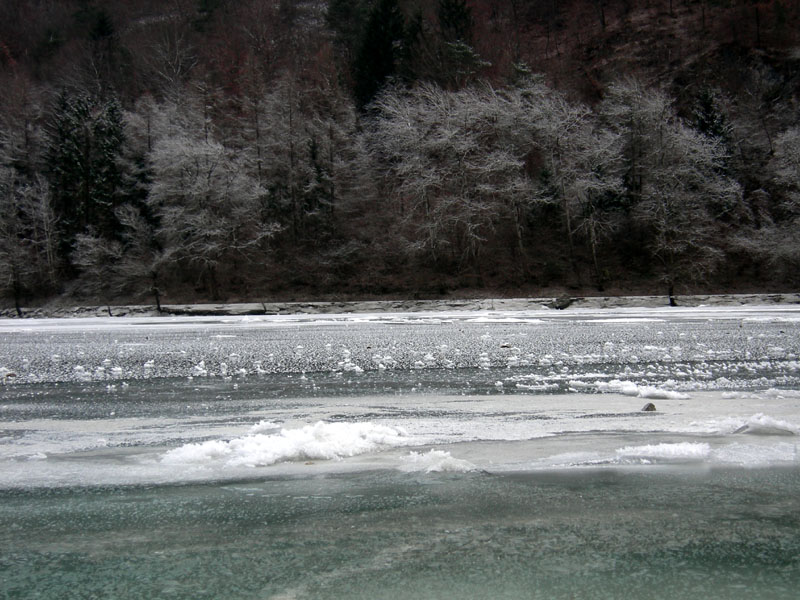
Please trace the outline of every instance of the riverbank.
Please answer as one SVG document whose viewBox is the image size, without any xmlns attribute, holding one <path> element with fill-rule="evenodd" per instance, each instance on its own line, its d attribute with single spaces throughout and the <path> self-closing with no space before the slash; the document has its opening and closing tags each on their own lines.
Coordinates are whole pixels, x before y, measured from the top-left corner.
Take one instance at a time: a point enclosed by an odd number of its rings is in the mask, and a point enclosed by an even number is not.
<svg viewBox="0 0 800 600">
<path fill-rule="evenodd" d="M 137 316 L 229 316 L 256 315 L 379 313 L 400 312 L 434 312 L 460 310 L 514 311 L 527 310 L 588 308 L 586 309 L 658 307 L 668 306 L 667 296 L 562 296 L 556 297 L 477 299 L 388 300 L 293 302 L 206 303 L 194 304 L 164 304 L 159 312 L 154 305 L 134 305 L 48 306 L 22 309 L 23 318 L 64 318 L 110 316 L 118 317 Z M 729 294 L 676 296 L 678 306 L 722 306 L 800 304 L 800 293 L 772 293 L 768 294 Z M 12 308 L 0 309 L 0 318 L 17 318 L 17 312 Z"/>
</svg>

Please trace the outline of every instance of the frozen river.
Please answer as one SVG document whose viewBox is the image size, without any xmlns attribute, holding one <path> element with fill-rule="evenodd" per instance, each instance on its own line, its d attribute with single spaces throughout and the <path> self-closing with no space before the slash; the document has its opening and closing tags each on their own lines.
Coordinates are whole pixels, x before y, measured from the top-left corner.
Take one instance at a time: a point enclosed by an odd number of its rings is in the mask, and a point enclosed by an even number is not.
<svg viewBox="0 0 800 600">
<path fill-rule="evenodd" d="M 616 598 L 621 597 L 794 598 L 800 577 L 800 306 L 368 314 L 201 318 L 105 318 L 0 321 L 0 597 L 345 598 L 445 598 L 454 597 Z M 640 410 L 651 401 L 657 411 Z"/>
</svg>

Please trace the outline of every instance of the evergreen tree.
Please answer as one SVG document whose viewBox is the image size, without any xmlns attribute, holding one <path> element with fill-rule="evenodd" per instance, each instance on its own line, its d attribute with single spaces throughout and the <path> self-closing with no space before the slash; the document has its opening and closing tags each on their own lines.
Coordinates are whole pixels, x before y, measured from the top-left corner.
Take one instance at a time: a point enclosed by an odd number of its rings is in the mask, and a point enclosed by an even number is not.
<svg viewBox="0 0 800 600">
<path fill-rule="evenodd" d="M 115 13 L 94 5 L 94 2 L 82 2 L 80 7 L 73 15 L 74 23 L 80 36 L 85 41 L 83 45 L 88 50 L 82 68 L 85 87 L 90 85 L 95 94 L 104 98 L 123 89 L 129 85 L 128 77 L 130 72 L 129 54 L 121 43 L 114 22 Z"/>
<path fill-rule="evenodd" d="M 89 31 L 89 38 L 95 42 L 100 42 L 109 39 L 116 33 L 110 15 L 104 10 L 98 10 L 94 16 Z"/>
<path fill-rule="evenodd" d="M 732 128 L 715 92 L 708 88 L 704 88 L 697 97 L 693 113 L 693 125 L 695 129 L 720 147 L 725 155 L 722 159 L 718 168 L 722 173 L 729 174 L 733 166 L 733 142 Z"/>
<path fill-rule="evenodd" d="M 472 40 L 472 36 L 473 20 L 471 10 L 465 0 L 440 0 L 437 12 L 441 34 L 445 41 L 450 43 L 459 42 L 470 44 Z"/>
<path fill-rule="evenodd" d="M 405 21 L 397 0 L 378 0 L 369 15 L 354 62 L 354 93 L 357 106 L 362 109 L 371 102 L 389 78 L 397 74 L 399 65 L 408 48 Z"/>
<path fill-rule="evenodd" d="M 91 97 L 81 94 L 72 96 L 63 91 L 57 100 L 56 112 L 49 142 L 48 159 L 51 188 L 55 210 L 61 225 L 61 250 L 68 252 L 77 234 L 92 226 L 99 235 L 110 238 L 115 235 L 117 228 L 114 209 L 118 202 L 122 176 L 119 160 L 124 141 L 121 110 L 115 99 L 102 103 Z"/>
<path fill-rule="evenodd" d="M 194 26 L 197 31 L 204 32 L 209 29 L 213 20 L 215 12 L 222 4 L 224 0 L 198 0 L 197 5 L 197 16 L 194 21 Z"/>
<path fill-rule="evenodd" d="M 483 60 L 473 46 L 473 32 L 474 22 L 471 8 L 465 0 L 439 0 L 436 6 L 436 23 L 427 23 L 420 13 L 407 25 L 408 39 L 413 40 L 413 45 L 409 45 L 409 58 L 415 78 L 435 83 L 449 90 L 458 90 L 476 79 L 476 75 L 489 64 Z"/>
<path fill-rule="evenodd" d="M 328 25 L 335 35 L 336 42 L 344 52 L 346 60 L 351 60 L 352 56 L 356 51 L 368 13 L 368 6 L 366 0 L 329 0 L 325 17 Z"/>
<path fill-rule="evenodd" d="M 695 106 L 693 116 L 694 125 L 695 129 L 706 136 L 715 138 L 727 144 L 730 140 L 731 134 L 731 127 L 727 120 L 726 116 L 720 108 L 716 95 L 710 88 L 704 88 L 698 95 Z"/>
</svg>

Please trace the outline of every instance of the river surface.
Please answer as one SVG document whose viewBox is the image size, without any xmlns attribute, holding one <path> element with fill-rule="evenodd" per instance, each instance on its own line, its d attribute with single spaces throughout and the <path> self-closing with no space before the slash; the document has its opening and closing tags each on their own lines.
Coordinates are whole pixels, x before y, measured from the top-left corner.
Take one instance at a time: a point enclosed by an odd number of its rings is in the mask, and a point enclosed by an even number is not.
<svg viewBox="0 0 800 600">
<path fill-rule="evenodd" d="M 795 598 L 800 581 L 800 306 L 369 314 L 202 318 L 102 318 L 0 321 L 0 588 L 2 598 Z"/>
</svg>

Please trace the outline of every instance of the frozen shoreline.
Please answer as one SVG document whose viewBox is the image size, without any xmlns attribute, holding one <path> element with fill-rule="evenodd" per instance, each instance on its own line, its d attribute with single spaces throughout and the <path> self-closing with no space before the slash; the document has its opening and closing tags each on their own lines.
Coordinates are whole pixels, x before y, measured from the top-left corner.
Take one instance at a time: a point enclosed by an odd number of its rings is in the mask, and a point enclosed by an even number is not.
<svg viewBox="0 0 800 600">
<path fill-rule="evenodd" d="M 292 302 L 274 302 L 179 304 L 164 304 L 160 314 L 154 305 L 127 305 L 23 308 L 24 318 L 126 317 L 131 316 L 230 316 L 263 315 L 377 313 L 461 311 L 513 311 L 559 309 L 651 308 L 668 306 L 668 297 L 663 296 L 609 296 L 478 299 L 328 301 Z M 729 294 L 676 296 L 677 304 L 682 307 L 800 304 L 800 293 L 772 293 L 768 294 Z M 18 318 L 14 308 L 0 309 L 0 318 Z"/>
</svg>

